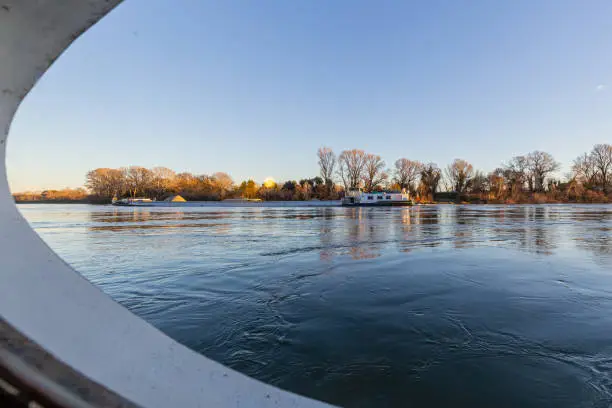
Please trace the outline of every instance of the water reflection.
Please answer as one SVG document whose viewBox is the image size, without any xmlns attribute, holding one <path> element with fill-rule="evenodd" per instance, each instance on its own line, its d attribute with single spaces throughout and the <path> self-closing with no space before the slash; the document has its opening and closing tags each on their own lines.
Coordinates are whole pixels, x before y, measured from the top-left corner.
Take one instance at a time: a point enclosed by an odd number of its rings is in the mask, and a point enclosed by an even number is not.
<svg viewBox="0 0 612 408">
<path fill-rule="evenodd" d="M 299 251 L 317 250 L 321 260 L 331 261 L 336 257 L 349 257 L 356 260 L 376 258 L 393 249 L 405 253 L 427 248 L 453 248 L 457 250 L 491 246 L 512 248 L 540 255 L 551 255 L 567 249 L 587 250 L 598 256 L 612 256 L 612 206 L 467 206 L 444 205 L 389 209 L 365 208 L 257 208 L 155 209 L 145 208 L 131 209 L 104 207 L 88 212 L 87 230 L 93 233 L 100 232 L 128 233 L 141 231 L 145 233 L 160 233 L 165 230 L 191 231 L 205 235 L 230 235 L 275 236 L 303 238 L 285 242 L 284 249 L 263 253 L 277 256 Z M 296 248 L 286 248 L 287 244 L 294 244 Z M 319 239 L 316 243 L 311 240 L 315 236 Z"/>
</svg>

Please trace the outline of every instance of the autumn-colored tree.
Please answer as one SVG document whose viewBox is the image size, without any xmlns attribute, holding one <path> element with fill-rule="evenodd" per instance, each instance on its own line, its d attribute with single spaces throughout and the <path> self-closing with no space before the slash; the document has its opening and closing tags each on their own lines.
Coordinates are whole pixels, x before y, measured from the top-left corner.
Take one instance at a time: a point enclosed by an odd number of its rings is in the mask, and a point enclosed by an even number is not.
<svg viewBox="0 0 612 408">
<path fill-rule="evenodd" d="M 125 179 L 122 170 L 107 168 L 100 168 L 89 171 L 86 175 L 86 180 L 85 185 L 93 195 L 98 197 L 103 200 L 110 200 L 115 196 L 121 196 L 126 188 Z"/>
<path fill-rule="evenodd" d="M 490 197 L 495 200 L 499 200 L 503 197 L 506 186 L 506 181 L 504 177 L 504 169 L 498 168 L 489 174 L 488 179 Z"/>
<path fill-rule="evenodd" d="M 252 198 L 256 198 L 259 188 L 257 184 L 251 179 L 247 180 L 249 181 L 243 181 L 239 188 L 239 190 L 243 198 L 252 199 Z"/>
<path fill-rule="evenodd" d="M 21 192 L 13 193 L 12 195 L 14 199 L 17 203 L 24 202 L 31 202 L 40 201 L 41 197 L 39 192 L 25 191 L 26 192 Z"/>
<path fill-rule="evenodd" d="M 67 188 L 60 190 L 46 190 L 41 193 L 41 200 L 48 201 L 78 201 L 83 200 L 88 196 L 85 190 L 81 188 L 73 189 Z"/>
<path fill-rule="evenodd" d="M 82 188 L 77 188 L 75 189 L 69 188 L 58 190 L 45 190 L 41 192 L 32 192 L 16 193 L 12 195 L 17 203 L 24 202 L 83 202 L 87 199 L 88 195 L 86 190 Z"/>
<path fill-rule="evenodd" d="M 309 183 L 306 180 L 305 182 L 297 184 L 296 187 L 294 194 L 294 199 L 299 200 L 310 200 L 312 197 L 313 190 L 313 186 Z"/>
<path fill-rule="evenodd" d="M 585 188 L 584 184 L 575 177 L 568 182 L 568 186 L 566 190 L 566 197 L 567 201 L 579 201 L 583 197 L 585 192 Z"/>
<path fill-rule="evenodd" d="M 232 189 L 234 185 L 233 179 L 227 173 L 221 172 L 215 172 L 211 178 L 216 190 L 218 191 L 220 198 L 225 198 L 229 193 Z"/>
<path fill-rule="evenodd" d="M 183 172 L 176 175 L 175 180 L 175 184 L 178 191 L 183 191 L 187 189 L 196 189 L 199 182 L 198 178 L 192 174 L 187 172 Z"/>
<path fill-rule="evenodd" d="M 166 197 L 175 187 L 175 183 L 176 173 L 172 170 L 168 168 L 164 167 L 155 167 L 151 169 L 150 185 L 147 189 L 154 198 L 161 199 Z"/>
<path fill-rule="evenodd" d="M 146 190 L 150 188 L 151 184 L 152 176 L 152 172 L 146 168 L 138 166 L 132 166 L 121 169 L 123 170 L 126 187 L 131 197 L 135 197 L 139 194 L 144 194 Z"/>
<path fill-rule="evenodd" d="M 189 173 L 181 173 L 176 175 L 174 184 L 176 193 L 191 201 L 194 200 L 212 200 L 219 199 L 218 195 L 215 192 L 209 177 L 205 175 L 196 176 L 196 175 Z"/>
</svg>

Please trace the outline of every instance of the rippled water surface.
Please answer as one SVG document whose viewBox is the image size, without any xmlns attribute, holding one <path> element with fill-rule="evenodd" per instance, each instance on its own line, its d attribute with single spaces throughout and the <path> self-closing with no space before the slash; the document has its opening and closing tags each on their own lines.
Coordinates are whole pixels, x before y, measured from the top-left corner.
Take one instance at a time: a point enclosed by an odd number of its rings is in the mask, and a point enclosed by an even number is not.
<svg viewBox="0 0 612 408">
<path fill-rule="evenodd" d="M 384 209 L 227 207 L 140 209 L 77 205 L 21 205 L 20 210 L 51 247 L 109 295 L 180 342 L 212 358 L 259 379 L 308 396 L 347 406 L 458 407 L 610 407 L 612 403 L 612 206 L 428 206 Z"/>
</svg>

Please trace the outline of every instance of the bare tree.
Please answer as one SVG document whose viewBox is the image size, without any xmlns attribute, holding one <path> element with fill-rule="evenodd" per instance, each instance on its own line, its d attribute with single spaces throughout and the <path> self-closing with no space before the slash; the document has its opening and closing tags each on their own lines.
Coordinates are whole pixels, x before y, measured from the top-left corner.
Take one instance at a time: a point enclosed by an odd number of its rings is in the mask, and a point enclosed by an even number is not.
<svg viewBox="0 0 612 408">
<path fill-rule="evenodd" d="M 319 159 L 318 164 L 319 164 L 321 177 L 324 181 L 328 197 L 331 195 L 334 186 L 333 177 L 337 160 L 335 155 L 332 149 L 328 147 L 322 147 L 318 149 L 317 155 Z"/>
<path fill-rule="evenodd" d="M 343 182 L 345 189 L 346 190 L 359 188 L 364 172 L 366 161 L 366 154 L 363 150 L 355 149 L 343 151 L 338 158 L 338 173 Z"/>
<path fill-rule="evenodd" d="M 415 185 L 420 173 L 422 167 L 422 163 L 404 158 L 400 158 L 395 162 L 394 181 L 399 185 L 401 189 L 409 189 L 410 193 L 415 191 Z"/>
<path fill-rule="evenodd" d="M 468 187 L 468 191 L 473 193 L 482 194 L 488 191 L 490 187 L 489 184 L 489 178 L 485 174 L 480 171 L 475 171 L 472 179 Z"/>
<path fill-rule="evenodd" d="M 597 170 L 593 156 L 585 153 L 578 157 L 573 161 L 572 170 L 572 176 L 577 180 L 583 185 L 589 187 L 593 186 L 597 180 Z"/>
<path fill-rule="evenodd" d="M 548 153 L 540 151 L 535 151 L 527 154 L 527 165 L 531 177 L 533 177 L 533 187 L 532 191 L 537 191 L 539 192 L 544 191 L 545 181 L 546 177 L 551 173 L 555 171 L 559 168 L 559 163 L 554 160 L 553 156 Z"/>
<path fill-rule="evenodd" d="M 137 166 L 130 166 L 122 169 L 126 183 L 127 189 L 132 197 L 136 197 L 138 193 L 143 193 L 150 188 L 151 184 L 151 171 L 143 167 Z"/>
<path fill-rule="evenodd" d="M 125 182 L 122 171 L 116 169 L 106 168 L 99 168 L 94 170 L 89 171 L 86 176 L 86 186 L 91 192 L 93 194 L 101 198 L 109 200 L 114 196 L 122 194 L 125 188 Z"/>
<path fill-rule="evenodd" d="M 424 188 L 425 193 L 429 195 L 432 201 L 437 190 L 441 177 L 441 171 L 435 163 L 430 163 L 423 166 L 421 170 L 421 182 Z"/>
<path fill-rule="evenodd" d="M 160 198 L 170 190 L 171 190 L 176 174 L 173 170 L 165 167 L 155 167 L 151 169 L 151 189 L 156 198 Z"/>
<path fill-rule="evenodd" d="M 366 154 L 365 158 L 365 162 L 363 176 L 363 182 L 365 191 L 370 192 L 380 187 L 380 185 L 388 179 L 388 174 L 384 171 L 385 163 L 379 155 L 371 154 Z"/>
<path fill-rule="evenodd" d="M 438 191 L 442 192 L 449 192 L 454 191 L 453 185 L 450 179 L 449 178 L 444 176 L 444 172 L 441 172 L 441 176 L 440 181 L 438 185 Z"/>
<path fill-rule="evenodd" d="M 530 192 L 533 188 L 533 178 L 528 173 L 528 160 L 526 156 L 515 156 L 504 166 L 502 175 L 506 182 L 508 188 L 514 195 L 522 191 L 526 182 L 529 184 Z"/>
<path fill-rule="evenodd" d="M 469 186 L 471 182 L 474 175 L 474 171 L 473 166 L 466 161 L 461 159 L 455 159 L 451 164 L 447 166 L 446 171 L 446 175 L 451 184 L 454 191 L 460 193 L 464 193 Z"/>
<path fill-rule="evenodd" d="M 603 192 L 607 193 L 608 189 L 608 185 L 612 180 L 612 145 L 606 144 L 598 144 L 593 147 L 591 154 L 593 162 L 598 174 L 597 175 Z"/>
<path fill-rule="evenodd" d="M 224 198 L 232 189 L 234 185 L 234 181 L 230 175 L 224 172 L 217 172 L 212 175 L 212 179 L 214 184 L 218 190 L 221 198 Z"/>
</svg>

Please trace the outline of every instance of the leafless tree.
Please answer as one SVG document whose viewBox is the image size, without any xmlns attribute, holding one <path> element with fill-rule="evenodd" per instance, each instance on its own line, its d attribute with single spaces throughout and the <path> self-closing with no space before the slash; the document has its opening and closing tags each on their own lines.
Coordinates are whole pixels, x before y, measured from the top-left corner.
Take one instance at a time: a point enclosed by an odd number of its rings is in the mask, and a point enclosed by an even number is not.
<svg viewBox="0 0 612 408">
<path fill-rule="evenodd" d="M 441 171 L 435 163 L 429 163 L 422 167 L 420 176 L 422 184 L 426 193 L 432 197 L 429 198 L 433 199 L 438 187 L 441 177 Z"/>
<path fill-rule="evenodd" d="M 388 174 L 384 169 L 385 163 L 379 155 L 371 154 L 366 154 L 365 158 L 365 162 L 363 176 L 363 182 L 365 191 L 370 192 L 380 187 L 380 185 L 388 179 Z"/>
<path fill-rule="evenodd" d="M 526 182 L 529 184 L 530 192 L 533 187 L 533 179 L 528 174 L 528 160 L 526 156 L 515 156 L 508 163 L 504 165 L 503 172 L 501 173 L 507 184 L 508 189 L 514 194 L 516 194 L 522 191 Z"/>
<path fill-rule="evenodd" d="M 86 182 L 85 184 L 92 194 L 104 199 L 108 199 L 109 200 L 116 195 L 118 196 L 122 194 L 125 188 L 124 178 L 121 170 L 106 168 L 100 168 L 89 171 L 86 176 Z"/>
<path fill-rule="evenodd" d="M 572 177 L 579 181 L 582 185 L 590 187 L 596 183 L 597 179 L 597 169 L 592 155 L 585 153 L 578 157 L 573 161 L 572 170 Z"/>
<path fill-rule="evenodd" d="M 366 161 L 366 154 L 363 150 L 355 149 L 343 151 L 338 158 L 338 174 L 343 182 L 345 190 L 359 188 L 364 172 Z"/>
<path fill-rule="evenodd" d="M 482 194 L 488 191 L 490 187 L 489 184 L 489 178 L 483 173 L 479 171 L 475 171 L 474 175 L 468 187 L 468 191 L 472 193 Z"/>
<path fill-rule="evenodd" d="M 318 162 L 320 169 L 320 173 L 321 177 L 324 181 L 328 197 L 331 195 L 334 185 L 333 178 L 337 160 L 336 156 L 331 148 L 327 147 L 320 147 L 317 152 L 318 158 Z"/>
<path fill-rule="evenodd" d="M 555 171 L 559 168 L 559 163 L 554 160 L 553 156 L 548 153 L 540 151 L 535 151 L 527 154 L 527 167 L 531 176 L 533 179 L 533 191 L 537 191 L 539 192 L 544 191 L 545 181 L 546 177 L 551 173 Z"/>
<path fill-rule="evenodd" d="M 415 190 L 415 185 L 420 173 L 422 167 L 422 163 L 404 158 L 400 158 L 395 162 L 394 181 L 403 189 L 409 189 L 409 191 L 414 192 Z"/>
<path fill-rule="evenodd" d="M 146 168 L 138 166 L 130 166 L 122 169 L 126 183 L 127 189 L 132 197 L 136 197 L 140 193 L 144 193 L 146 189 L 150 187 L 151 179 L 151 171 Z"/>
<path fill-rule="evenodd" d="M 156 198 L 160 198 L 170 190 L 172 189 L 176 173 L 172 170 L 168 168 L 164 167 L 155 167 L 151 169 L 150 180 L 150 189 Z"/>
<path fill-rule="evenodd" d="M 438 192 L 450 192 L 454 190 L 453 185 L 449 178 L 444 175 L 445 172 L 441 170 L 441 175 L 440 180 L 438 186 Z"/>
<path fill-rule="evenodd" d="M 469 186 L 471 182 L 474 175 L 474 171 L 473 166 L 466 161 L 461 159 L 455 159 L 451 164 L 447 166 L 446 171 L 446 175 L 451 184 L 454 191 L 460 193 L 464 193 Z"/>
<path fill-rule="evenodd" d="M 608 185 L 612 180 L 612 145 L 606 144 L 598 144 L 593 147 L 591 154 L 594 165 L 597 170 L 597 175 L 603 192 L 607 193 L 608 189 Z"/>
<path fill-rule="evenodd" d="M 234 185 L 234 181 L 231 176 L 224 172 L 215 172 L 212 177 L 216 186 L 220 191 L 221 195 L 223 196 L 232 189 Z"/>
</svg>

